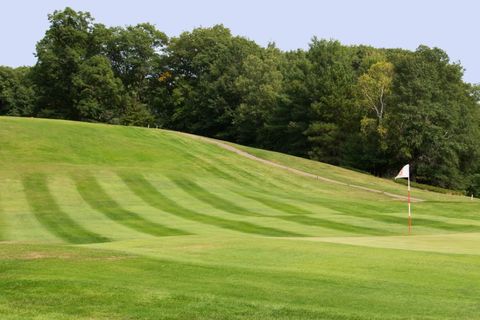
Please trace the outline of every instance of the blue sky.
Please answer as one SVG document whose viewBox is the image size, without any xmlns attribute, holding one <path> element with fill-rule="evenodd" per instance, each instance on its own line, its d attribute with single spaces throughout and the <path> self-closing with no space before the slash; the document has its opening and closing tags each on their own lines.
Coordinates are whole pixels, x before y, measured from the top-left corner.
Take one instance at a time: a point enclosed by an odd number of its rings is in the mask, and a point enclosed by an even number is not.
<svg viewBox="0 0 480 320">
<path fill-rule="evenodd" d="M 134 24 L 141 22 L 151 22 L 171 37 L 200 26 L 205 27 L 220 23 L 231 29 L 234 34 L 244 36 L 262 45 L 274 41 L 282 49 L 287 50 L 307 47 L 312 36 L 329 39 L 336 39 L 345 44 L 365 44 L 381 47 L 414 49 L 421 44 L 440 47 L 448 53 L 452 61 L 460 61 L 466 70 L 464 80 L 474 83 L 480 83 L 480 1 L 470 0 L 445 1 L 419 0 L 388 1 L 372 0 L 341 0 L 331 1 L 297 0 L 291 1 L 255 0 L 230 1 L 210 0 L 199 1 L 173 0 L 166 1 L 140 0 L 131 1 L 91 0 L 52 0 L 34 1 L 17 0 L 0 2 L 0 38 L 2 42 L 0 53 L 0 65 L 18 66 L 34 64 L 35 43 L 41 38 L 48 27 L 47 14 L 67 6 L 79 10 L 91 12 L 97 21 L 110 26 Z"/>
</svg>

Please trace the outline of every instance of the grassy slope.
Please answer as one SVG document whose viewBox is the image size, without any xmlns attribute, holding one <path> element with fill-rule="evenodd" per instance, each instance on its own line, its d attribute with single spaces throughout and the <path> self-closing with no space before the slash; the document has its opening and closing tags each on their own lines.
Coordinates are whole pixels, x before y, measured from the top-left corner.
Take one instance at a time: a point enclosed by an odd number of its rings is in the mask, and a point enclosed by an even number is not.
<svg viewBox="0 0 480 320">
<path fill-rule="evenodd" d="M 300 170 L 349 184 L 376 189 L 383 191 L 401 195 L 406 193 L 406 189 L 404 185 L 396 183 L 389 179 L 378 178 L 371 175 L 315 161 L 313 161 L 276 152 L 229 143 L 229 144 L 258 157 L 268 160 Z M 423 199 L 431 200 L 450 201 L 468 201 L 470 198 L 463 197 L 445 198 L 444 194 L 426 191 L 419 189 L 414 189 L 413 196 Z"/>
<path fill-rule="evenodd" d="M 480 294 L 480 248 L 480 203 L 459 197 L 414 190 L 415 196 L 428 201 L 414 204 L 414 236 L 405 237 L 405 204 L 382 195 L 302 177 L 242 157 L 218 147 L 174 132 L 49 120 L 0 118 L 0 240 L 0 315 L 2 319 L 122 319 L 129 318 L 236 319 L 366 319 L 475 318 L 480 312 L 476 297 Z M 405 188 L 389 181 L 294 157 L 248 148 L 252 154 L 331 178 L 400 194 Z"/>
</svg>

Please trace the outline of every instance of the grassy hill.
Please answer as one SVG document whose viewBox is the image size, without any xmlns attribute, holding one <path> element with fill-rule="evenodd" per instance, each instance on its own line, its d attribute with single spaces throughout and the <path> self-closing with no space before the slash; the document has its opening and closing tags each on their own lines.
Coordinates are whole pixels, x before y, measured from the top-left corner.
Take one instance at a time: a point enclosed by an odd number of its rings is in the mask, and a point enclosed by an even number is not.
<svg viewBox="0 0 480 320">
<path fill-rule="evenodd" d="M 479 317 L 480 269 L 480 201 L 413 189 L 412 195 L 419 200 L 413 204 L 414 225 L 413 234 L 409 236 L 406 221 L 405 187 L 386 180 L 324 164 L 281 154 L 239 146 L 234 146 L 258 157 L 320 176 L 315 179 L 248 158 L 209 141 L 171 131 L 49 120 L 0 117 L 0 308 L 0 318 L 5 319 L 418 319 L 473 319 Z"/>
</svg>

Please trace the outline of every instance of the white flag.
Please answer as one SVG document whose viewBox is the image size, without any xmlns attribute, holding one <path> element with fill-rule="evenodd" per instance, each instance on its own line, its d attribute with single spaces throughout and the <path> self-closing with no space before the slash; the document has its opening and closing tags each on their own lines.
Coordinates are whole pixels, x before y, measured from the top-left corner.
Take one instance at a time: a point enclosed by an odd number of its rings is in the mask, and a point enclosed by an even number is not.
<svg viewBox="0 0 480 320">
<path fill-rule="evenodd" d="M 410 175 L 409 170 L 409 164 L 408 164 L 403 167 L 395 178 L 395 179 L 402 178 L 409 178 Z"/>
</svg>

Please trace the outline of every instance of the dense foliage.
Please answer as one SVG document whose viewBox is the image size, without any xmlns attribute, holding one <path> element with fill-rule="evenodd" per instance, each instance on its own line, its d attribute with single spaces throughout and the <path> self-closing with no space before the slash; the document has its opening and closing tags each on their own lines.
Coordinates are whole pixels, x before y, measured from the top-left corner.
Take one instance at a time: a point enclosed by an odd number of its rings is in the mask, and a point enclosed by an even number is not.
<svg viewBox="0 0 480 320">
<path fill-rule="evenodd" d="M 421 46 L 415 51 L 396 49 L 378 49 L 366 46 L 346 46 L 336 41 L 313 38 L 307 50 L 283 52 L 271 44 L 265 48 L 243 37 L 234 36 L 222 25 L 185 32 L 171 39 L 148 23 L 125 27 L 108 27 L 94 22 L 90 14 L 67 9 L 49 15 L 50 27 L 37 45 L 35 66 L 18 68 L 0 67 L 0 114 L 6 115 L 46 117 L 142 126 L 150 125 L 185 131 L 279 151 L 366 171 L 382 176 L 391 176 L 405 163 L 411 163 L 414 179 L 418 182 L 480 194 L 480 140 L 479 87 L 462 82 L 463 68 L 459 63 L 451 63 L 446 53 L 439 49 Z"/>
</svg>

